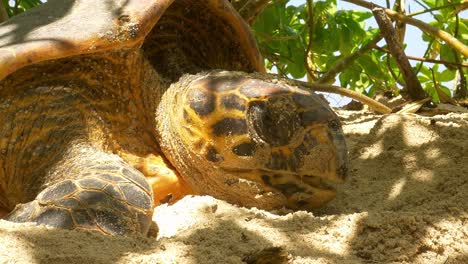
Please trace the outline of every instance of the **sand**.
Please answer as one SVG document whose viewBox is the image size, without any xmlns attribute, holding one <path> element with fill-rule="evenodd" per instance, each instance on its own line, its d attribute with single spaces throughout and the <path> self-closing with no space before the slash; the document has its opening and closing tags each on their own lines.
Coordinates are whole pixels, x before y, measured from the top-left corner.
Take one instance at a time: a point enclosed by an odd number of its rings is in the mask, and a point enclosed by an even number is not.
<svg viewBox="0 0 468 264">
<path fill-rule="evenodd" d="M 156 209 L 154 220 L 160 225 L 160 232 L 157 238 L 141 238 L 109 237 L 90 232 L 61 230 L 30 224 L 17 224 L 0 220 L 0 263 L 238 263 L 255 258 L 255 254 L 279 246 L 285 259 L 292 263 L 468 263 L 468 114 L 453 114 L 425 117 L 414 115 L 392 115 L 381 116 L 362 111 L 340 111 L 349 146 L 351 168 L 349 178 L 345 184 L 338 186 L 338 197 L 324 208 L 313 212 L 291 212 L 284 210 L 273 212 L 238 207 L 210 197 L 187 197 L 171 206 L 163 205 Z"/>
</svg>

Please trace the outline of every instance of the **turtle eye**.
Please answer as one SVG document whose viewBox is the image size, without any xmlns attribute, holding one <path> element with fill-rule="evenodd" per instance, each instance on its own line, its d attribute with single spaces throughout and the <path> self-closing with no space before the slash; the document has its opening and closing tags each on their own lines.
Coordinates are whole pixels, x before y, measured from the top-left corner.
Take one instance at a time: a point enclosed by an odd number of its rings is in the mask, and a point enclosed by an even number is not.
<svg viewBox="0 0 468 264">
<path fill-rule="evenodd" d="M 328 125 L 329 127 L 335 131 L 338 131 L 340 129 L 340 125 L 338 121 L 336 120 L 331 120 Z"/>
</svg>

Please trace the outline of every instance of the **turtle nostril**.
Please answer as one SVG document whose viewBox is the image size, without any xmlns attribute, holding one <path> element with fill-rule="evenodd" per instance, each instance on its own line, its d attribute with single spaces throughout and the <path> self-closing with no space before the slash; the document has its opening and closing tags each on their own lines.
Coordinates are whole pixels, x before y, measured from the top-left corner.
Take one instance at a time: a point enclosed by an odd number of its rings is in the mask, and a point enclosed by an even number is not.
<svg viewBox="0 0 468 264">
<path fill-rule="evenodd" d="M 275 102 L 271 100 L 267 101 L 255 102 L 251 104 L 248 110 L 248 121 L 250 126 L 254 131 L 256 135 L 265 142 L 272 146 L 283 146 L 288 144 L 294 136 L 300 125 L 300 120 L 298 114 L 294 111 L 293 107 L 286 108 L 284 102 Z"/>
</svg>

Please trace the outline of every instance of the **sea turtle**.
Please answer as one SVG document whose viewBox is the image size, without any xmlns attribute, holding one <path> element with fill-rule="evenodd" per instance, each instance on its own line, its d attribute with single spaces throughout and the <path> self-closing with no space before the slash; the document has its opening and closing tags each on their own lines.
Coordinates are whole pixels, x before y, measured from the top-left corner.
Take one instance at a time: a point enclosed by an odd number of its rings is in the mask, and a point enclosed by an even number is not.
<svg viewBox="0 0 468 264">
<path fill-rule="evenodd" d="M 269 209 L 285 206 L 295 209 L 318 207 L 332 199 L 335 193 L 324 181 L 342 182 L 347 172 L 347 151 L 339 119 L 323 99 L 309 90 L 293 86 L 273 76 L 265 74 L 261 57 L 247 25 L 226 0 L 103 0 L 51 0 L 0 25 L 0 210 L 8 214 L 3 218 L 17 222 L 33 222 L 69 229 L 88 229 L 110 234 L 146 234 L 150 228 L 154 205 L 164 202 L 173 202 L 188 194 L 206 194 L 241 205 Z"/>
</svg>

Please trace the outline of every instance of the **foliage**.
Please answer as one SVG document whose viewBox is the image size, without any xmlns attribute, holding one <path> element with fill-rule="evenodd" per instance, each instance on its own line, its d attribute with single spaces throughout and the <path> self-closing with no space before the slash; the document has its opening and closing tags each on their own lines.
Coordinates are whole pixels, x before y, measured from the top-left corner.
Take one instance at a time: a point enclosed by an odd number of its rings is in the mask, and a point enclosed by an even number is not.
<svg viewBox="0 0 468 264">
<path fill-rule="evenodd" d="M 17 1 L 2 0 L 4 5 L 6 8 L 7 12 L 10 17 L 16 15 L 25 11 L 26 10 L 43 3 L 39 0 L 15 0 Z"/>
<path fill-rule="evenodd" d="M 316 80 L 335 67 L 342 60 L 362 48 L 379 33 L 379 29 L 366 26 L 366 21 L 372 18 L 372 11 L 338 10 L 336 0 L 321 0 L 309 1 L 312 5 L 313 16 L 309 18 L 308 7 L 305 0 L 304 4 L 297 6 L 289 5 L 289 0 L 272 0 L 270 4 L 257 18 L 253 28 L 261 50 L 266 59 L 267 68 L 285 76 L 291 76 L 295 78 L 302 78 L 308 75 L 309 79 Z M 373 48 L 359 55 L 338 73 L 334 81 L 339 83 L 343 87 L 351 89 L 370 96 L 379 93 L 390 91 L 394 94 L 399 94 L 404 84 L 401 77 L 400 71 L 392 57 L 388 54 L 383 43 L 379 41 L 381 48 Z M 463 57 L 438 39 L 422 32 L 421 39 L 425 46 L 425 59 L 435 59 L 452 64 L 447 64 L 420 62 L 415 65 L 414 69 L 424 89 L 432 96 L 435 101 L 439 101 L 433 80 L 433 72 L 441 90 L 449 95 L 453 95 L 457 86 L 461 83 L 460 79 L 468 75 L 467 67 L 459 66 L 463 61 Z M 424 10 L 407 16 L 415 16 L 426 13 L 430 13 L 434 20 L 428 23 L 433 26 L 446 31 L 457 38 L 466 42 L 468 38 L 468 20 L 457 16 L 460 10 L 464 0 L 422 0 L 417 2 Z M 34 6 L 41 4 L 41 0 L 18 0 L 14 1 L 2 0 L 10 17 Z M 312 72 L 308 72 L 306 56 L 310 42 L 310 53 L 309 51 Z"/>
<path fill-rule="evenodd" d="M 307 70 L 305 63 L 306 50 L 311 40 L 311 60 L 314 65 L 314 72 L 310 73 L 316 80 L 330 70 L 343 59 L 361 48 L 379 33 L 378 28 L 366 27 L 366 19 L 372 19 L 372 11 L 338 10 L 336 0 L 314 0 L 313 5 L 313 21 L 309 20 L 307 7 L 305 3 L 298 6 L 287 5 L 289 1 L 275 0 L 257 19 L 254 29 L 262 52 L 267 60 L 267 67 L 285 75 L 289 75 L 295 78 L 302 78 L 306 76 Z M 403 82 L 398 67 L 385 49 L 373 49 L 359 56 L 343 69 L 338 75 L 336 80 L 342 86 L 372 96 L 377 92 L 381 93 L 387 91 L 398 94 L 402 88 Z M 462 59 L 452 48 L 431 36 L 422 33 L 421 38 L 426 45 L 426 58 L 452 62 L 445 67 L 439 67 L 439 64 L 419 63 L 415 65 L 414 69 L 424 89 L 438 102 L 438 97 L 434 88 L 432 73 L 428 67 L 433 68 L 435 77 L 443 91 L 450 95 L 454 92 L 455 87 L 445 87 L 451 82 L 457 84 L 456 73 L 461 68 L 452 65 L 460 64 Z M 423 0 L 421 4 L 425 10 L 434 9 L 431 13 L 435 20 L 429 24 L 445 31 L 462 40 L 468 40 L 468 20 L 457 17 L 456 12 L 462 4 L 462 0 Z M 466 77 L 468 72 L 466 67 L 461 70 Z M 313 36 L 308 36 L 311 31 Z"/>
</svg>

